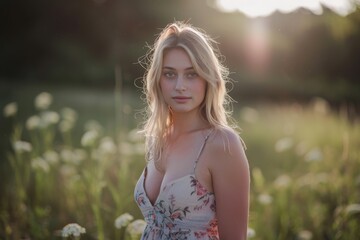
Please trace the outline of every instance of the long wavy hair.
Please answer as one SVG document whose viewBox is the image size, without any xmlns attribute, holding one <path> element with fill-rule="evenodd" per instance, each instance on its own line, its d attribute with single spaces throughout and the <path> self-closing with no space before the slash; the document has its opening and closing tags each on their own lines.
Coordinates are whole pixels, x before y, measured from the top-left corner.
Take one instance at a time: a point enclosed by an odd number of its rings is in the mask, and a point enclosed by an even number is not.
<svg viewBox="0 0 360 240">
<path fill-rule="evenodd" d="M 206 80 L 206 89 L 205 98 L 200 107 L 201 115 L 213 128 L 222 130 L 225 129 L 232 129 L 228 124 L 228 117 L 230 112 L 228 106 L 231 99 L 227 93 L 226 84 L 228 80 L 228 69 L 221 64 L 220 59 L 221 56 L 219 52 L 215 41 L 211 38 L 203 31 L 187 23 L 181 22 L 176 22 L 166 26 L 157 38 L 144 58 L 146 70 L 144 77 L 144 93 L 146 97 L 147 105 L 147 113 L 142 132 L 145 134 L 146 156 L 146 160 L 160 160 L 172 122 L 172 115 L 163 97 L 160 85 L 160 80 L 162 72 L 164 52 L 168 49 L 175 48 L 182 48 L 188 55 L 191 61 L 193 67 L 197 74 Z"/>
</svg>

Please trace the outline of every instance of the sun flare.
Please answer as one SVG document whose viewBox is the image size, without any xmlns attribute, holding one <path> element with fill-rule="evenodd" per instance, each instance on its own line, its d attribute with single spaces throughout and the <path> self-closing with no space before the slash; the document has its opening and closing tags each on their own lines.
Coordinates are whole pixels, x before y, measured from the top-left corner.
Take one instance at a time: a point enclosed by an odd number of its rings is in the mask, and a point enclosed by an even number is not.
<svg viewBox="0 0 360 240">
<path fill-rule="evenodd" d="M 360 0 L 334 0 L 330 1 L 326 0 L 272 0 L 271 1 L 267 0 L 217 0 L 217 5 L 221 10 L 226 11 L 235 11 L 237 10 L 242 12 L 249 17 L 253 17 L 266 16 L 271 14 L 275 11 L 279 11 L 284 13 L 288 13 L 293 11 L 301 7 L 306 8 L 310 10 L 316 14 L 321 14 L 323 10 L 322 5 L 326 6 L 339 14 L 344 16 L 354 11 L 356 7 L 355 4 L 360 4 Z"/>
<path fill-rule="evenodd" d="M 268 29 L 265 22 L 261 21 L 257 21 L 250 24 L 246 29 L 247 33 L 243 43 L 244 55 L 245 60 L 247 68 L 256 75 L 259 76 L 265 75 L 269 67 L 270 53 L 268 34 Z"/>
</svg>

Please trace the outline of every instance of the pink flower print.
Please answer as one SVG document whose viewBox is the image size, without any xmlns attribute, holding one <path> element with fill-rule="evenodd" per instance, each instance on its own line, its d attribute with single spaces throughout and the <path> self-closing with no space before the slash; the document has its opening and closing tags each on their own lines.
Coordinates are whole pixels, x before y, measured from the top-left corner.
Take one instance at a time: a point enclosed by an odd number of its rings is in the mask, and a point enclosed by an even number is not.
<svg viewBox="0 0 360 240">
<path fill-rule="evenodd" d="M 170 215 L 170 218 L 173 220 L 179 218 L 180 218 L 181 214 L 181 212 L 180 211 L 176 211 Z"/>
<path fill-rule="evenodd" d="M 218 235 L 218 226 L 217 219 L 213 219 L 209 224 L 210 227 L 207 230 L 207 232 L 209 236 L 213 236 L 217 237 Z"/>
<path fill-rule="evenodd" d="M 196 184 L 196 193 L 198 196 L 202 196 L 202 195 L 206 194 L 207 190 L 201 185 L 199 181 L 197 181 Z"/>
<path fill-rule="evenodd" d="M 207 235 L 207 233 L 202 231 L 198 231 L 200 232 L 196 232 L 194 233 L 196 238 L 199 239 L 200 239 L 205 236 Z"/>
<path fill-rule="evenodd" d="M 218 220 L 215 218 L 211 220 L 209 224 L 211 228 L 212 227 L 213 228 L 218 226 Z"/>
<path fill-rule="evenodd" d="M 137 202 L 139 206 L 140 205 L 145 204 L 144 197 L 140 196 L 137 198 Z"/>
<path fill-rule="evenodd" d="M 172 223 L 168 222 L 167 224 L 166 222 L 166 226 L 169 230 L 170 229 L 174 228 L 175 225 Z"/>
</svg>

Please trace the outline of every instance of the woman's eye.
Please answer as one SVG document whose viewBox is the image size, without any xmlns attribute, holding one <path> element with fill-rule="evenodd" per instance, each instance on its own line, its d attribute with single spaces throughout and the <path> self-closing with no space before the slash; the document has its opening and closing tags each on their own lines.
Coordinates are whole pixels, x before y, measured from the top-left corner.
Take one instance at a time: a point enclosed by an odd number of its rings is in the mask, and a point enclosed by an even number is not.
<svg viewBox="0 0 360 240">
<path fill-rule="evenodd" d="M 164 74 L 163 75 L 167 78 L 173 78 L 177 75 L 173 72 L 164 72 Z"/>
<path fill-rule="evenodd" d="M 188 73 L 187 76 L 188 78 L 192 79 L 198 77 L 198 74 L 195 72 L 190 72 L 192 73 Z"/>
</svg>

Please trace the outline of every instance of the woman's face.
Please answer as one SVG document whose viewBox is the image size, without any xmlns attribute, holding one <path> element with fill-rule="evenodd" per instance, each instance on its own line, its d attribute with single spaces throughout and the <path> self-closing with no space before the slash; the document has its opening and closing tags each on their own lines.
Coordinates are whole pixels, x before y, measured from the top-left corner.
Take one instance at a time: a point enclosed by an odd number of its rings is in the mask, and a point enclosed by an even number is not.
<svg viewBox="0 0 360 240">
<path fill-rule="evenodd" d="M 198 75 L 194 69 L 187 53 L 181 48 L 172 48 L 164 52 L 162 71 L 160 80 L 160 84 L 163 96 L 168 106 L 170 106 L 174 113 L 184 113 L 198 110 L 205 97 L 206 87 L 206 81 Z"/>
</svg>

